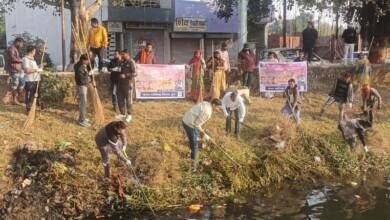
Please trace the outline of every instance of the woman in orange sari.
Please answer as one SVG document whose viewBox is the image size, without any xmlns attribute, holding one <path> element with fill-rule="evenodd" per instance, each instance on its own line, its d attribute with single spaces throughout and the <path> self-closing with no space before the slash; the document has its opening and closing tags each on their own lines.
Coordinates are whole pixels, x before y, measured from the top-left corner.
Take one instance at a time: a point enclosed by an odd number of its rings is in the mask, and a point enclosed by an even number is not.
<svg viewBox="0 0 390 220">
<path fill-rule="evenodd" d="M 224 65 L 224 61 L 221 57 L 221 55 L 219 51 L 215 51 L 213 57 L 210 58 L 207 63 L 207 68 L 211 71 L 212 75 L 211 95 L 211 99 L 219 99 L 221 95 L 226 89 L 225 70 Z"/>
<path fill-rule="evenodd" d="M 189 62 L 191 69 L 192 76 L 191 93 L 190 91 L 191 98 L 195 103 L 202 102 L 203 100 L 204 83 L 203 78 L 204 74 L 204 70 L 206 66 L 204 59 L 203 60 L 201 52 L 199 49 L 194 52 L 194 56 L 193 57 Z"/>
</svg>

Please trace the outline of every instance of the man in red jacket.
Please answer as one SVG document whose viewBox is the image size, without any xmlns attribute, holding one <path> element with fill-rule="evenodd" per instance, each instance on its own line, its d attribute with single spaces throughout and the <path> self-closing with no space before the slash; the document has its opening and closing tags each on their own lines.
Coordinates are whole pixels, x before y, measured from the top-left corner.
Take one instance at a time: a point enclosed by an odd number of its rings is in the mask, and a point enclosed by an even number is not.
<svg viewBox="0 0 390 220">
<path fill-rule="evenodd" d="M 250 89 L 252 76 L 254 74 L 256 67 L 256 59 L 255 55 L 251 50 L 249 46 L 250 45 L 246 43 L 245 45 L 244 43 L 244 47 L 242 50 L 238 55 L 238 62 L 240 71 L 243 73 L 243 85 L 248 87 Z"/>
<path fill-rule="evenodd" d="M 24 81 L 24 74 L 22 68 L 22 58 L 21 58 L 19 50 L 23 47 L 24 43 L 24 39 L 17 37 L 19 38 L 16 38 L 11 46 L 7 48 L 5 55 L 6 59 L 6 62 L 5 69 L 8 73 L 11 79 L 10 84 L 10 89 L 12 93 L 12 100 L 14 104 L 21 105 L 21 104 L 18 99 L 18 96 L 22 97 L 23 95 Z"/>
</svg>

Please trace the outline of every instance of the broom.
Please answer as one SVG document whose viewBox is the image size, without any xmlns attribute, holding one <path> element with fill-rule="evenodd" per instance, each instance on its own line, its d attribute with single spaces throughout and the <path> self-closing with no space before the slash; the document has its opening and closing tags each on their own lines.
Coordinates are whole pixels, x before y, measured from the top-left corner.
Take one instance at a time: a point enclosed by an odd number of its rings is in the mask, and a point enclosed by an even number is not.
<svg viewBox="0 0 390 220">
<path fill-rule="evenodd" d="M 94 117 L 97 124 L 101 124 L 103 123 L 105 119 L 103 106 L 99 97 L 99 96 L 93 74 L 91 77 L 92 79 L 92 84 L 88 85 L 88 92 L 90 96 L 94 111 Z M 75 30 L 73 27 L 74 33 L 74 35 L 78 42 L 80 42 L 79 47 L 80 51 L 85 50 L 89 60 L 89 66 L 92 71 L 91 60 L 89 54 L 89 52 L 85 44 L 84 46 L 83 44 L 84 48 L 80 45 L 81 43 L 81 37 L 77 35 L 76 36 Z M 80 24 L 82 23 L 79 23 L 80 31 L 81 29 L 82 38 L 86 43 L 86 40 L 84 32 Z"/>
<path fill-rule="evenodd" d="M 27 117 L 27 118 L 23 126 L 23 130 L 25 130 L 29 129 L 32 125 L 35 119 L 37 105 L 37 101 L 39 88 L 40 81 L 37 82 L 37 86 L 36 88 L 32 105 Z M 46 48 L 46 46 L 47 38 L 44 43 L 44 47 L 41 59 L 41 68 L 43 68 L 43 61 Z M 27 106 L 27 103 L 26 104 Z"/>
<path fill-rule="evenodd" d="M 99 97 L 99 96 L 98 92 L 96 88 L 96 84 L 93 76 L 91 76 L 92 78 L 92 85 L 88 85 L 88 92 L 90 95 L 91 100 L 94 112 L 94 117 L 97 124 L 102 124 L 104 121 L 104 115 L 103 106 Z M 72 23 L 74 39 L 80 43 L 78 44 L 80 52 L 85 51 L 88 57 L 90 70 L 91 69 L 92 71 L 91 60 L 86 45 L 83 47 L 81 43 L 81 38 L 77 33 L 76 35 L 76 30 Z M 80 23 L 79 24 L 80 30 L 82 30 Z M 81 31 L 83 35 L 83 31 Z"/>
</svg>

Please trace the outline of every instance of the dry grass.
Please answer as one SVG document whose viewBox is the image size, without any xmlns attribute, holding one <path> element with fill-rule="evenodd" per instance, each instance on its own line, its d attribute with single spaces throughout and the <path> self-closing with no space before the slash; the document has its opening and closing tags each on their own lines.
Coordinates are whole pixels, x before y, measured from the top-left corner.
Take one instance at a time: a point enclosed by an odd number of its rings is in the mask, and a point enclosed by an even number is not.
<svg viewBox="0 0 390 220">
<path fill-rule="evenodd" d="M 314 93 L 306 94 L 302 109 L 302 126 L 298 129 L 281 119 L 280 110 L 284 102 L 280 96 L 270 100 L 252 97 L 252 103 L 248 108 L 246 122 L 251 128 L 243 126 L 240 141 L 224 133 L 224 119 L 221 112 L 215 112 L 212 119 L 205 126 L 209 134 L 237 161 L 244 165 L 239 169 L 219 150 L 210 146 L 209 150 L 200 150 L 200 158 L 203 162 L 198 173 L 192 173 L 187 162 L 189 155 L 189 149 L 185 135 L 181 125 L 181 117 L 191 107 L 191 103 L 184 101 L 135 101 L 133 119 L 127 131 L 129 144 L 128 154 L 138 166 L 137 171 L 149 187 L 145 189 L 154 209 L 165 209 L 174 205 L 231 196 L 237 192 L 264 188 L 285 181 L 315 181 L 324 177 L 347 177 L 365 172 L 377 172 L 389 169 L 390 135 L 390 109 L 386 107 L 377 113 L 375 127 L 368 136 L 371 152 L 366 157 L 360 152 L 351 152 L 343 141 L 337 129 L 337 106 L 332 106 L 321 120 L 313 120 L 325 98 L 326 92 L 321 91 Z M 50 170 L 58 176 L 49 175 L 59 184 L 67 189 L 77 188 L 76 193 L 90 196 L 90 200 L 104 198 L 112 201 L 109 206 L 100 203 L 97 211 L 92 202 L 82 205 L 84 212 L 107 213 L 113 210 L 133 208 L 138 210 L 147 209 L 139 187 L 135 185 L 130 172 L 127 168 L 113 166 L 113 174 L 122 176 L 126 193 L 125 202 L 116 197 L 115 189 L 101 179 L 103 172 L 100 155 L 94 144 L 94 136 L 100 126 L 94 124 L 92 128 L 82 128 L 77 125 L 78 108 L 72 97 L 62 107 L 50 109 L 37 113 L 36 121 L 28 133 L 20 131 L 26 118 L 23 107 L 0 105 L 0 152 L 3 158 L 0 164 L 0 171 L 5 171 L 12 160 L 12 154 L 19 145 L 30 142 L 50 151 L 66 142 L 72 143 L 72 148 L 77 150 L 71 170 L 75 171 L 70 179 L 62 163 L 53 163 Z M 287 141 L 288 148 L 277 151 L 265 138 L 271 135 Z M 114 119 L 114 113 L 111 109 L 108 90 L 103 95 L 106 123 Z M 1 194 L 13 189 L 17 184 L 3 175 L 0 179 Z M 385 103 L 390 99 L 390 90 L 387 84 L 378 88 L 382 95 Z M 348 114 L 353 115 L 359 111 L 359 103 L 355 103 L 354 109 Z M 173 152 L 166 152 L 160 147 L 167 143 Z M 314 156 L 321 157 L 321 162 L 314 162 Z M 153 142 L 160 143 L 159 147 L 153 146 Z M 111 161 L 117 160 L 112 157 Z"/>
</svg>

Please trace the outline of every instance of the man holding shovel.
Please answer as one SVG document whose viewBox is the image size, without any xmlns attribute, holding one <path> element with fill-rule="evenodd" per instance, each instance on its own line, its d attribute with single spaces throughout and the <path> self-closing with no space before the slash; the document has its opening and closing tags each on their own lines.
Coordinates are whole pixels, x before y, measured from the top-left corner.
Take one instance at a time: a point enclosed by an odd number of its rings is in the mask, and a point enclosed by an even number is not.
<svg viewBox="0 0 390 220">
<path fill-rule="evenodd" d="M 233 116 L 234 114 L 235 124 L 235 129 L 234 133 L 238 139 L 239 136 L 240 126 L 240 124 L 244 121 L 245 113 L 246 115 L 246 110 L 242 97 L 238 94 L 237 90 L 232 92 L 227 92 L 224 96 L 222 100 L 222 108 L 224 115 L 226 119 L 226 132 L 227 134 L 231 133 L 231 125 Z"/>
<path fill-rule="evenodd" d="M 295 120 L 294 121 L 298 126 L 300 123 L 300 108 L 299 103 L 300 105 L 299 98 L 299 91 L 295 81 L 295 79 L 290 79 L 288 82 L 288 86 L 286 89 L 284 94 L 286 98 L 286 103 L 282 109 L 282 114 L 289 118 L 291 117 Z"/>
<path fill-rule="evenodd" d="M 201 126 L 208 121 L 211 117 L 213 110 L 217 110 L 221 104 L 219 99 L 214 99 L 210 102 L 201 102 L 195 105 L 189 110 L 185 114 L 182 121 L 183 126 L 185 131 L 188 138 L 191 151 L 191 159 L 193 163 L 193 170 L 196 171 L 197 167 L 198 143 L 198 138 L 199 132 L 203 137 L 205 141 L 211 141 L 211 139 L 205 132 Z"/>
</svg>

